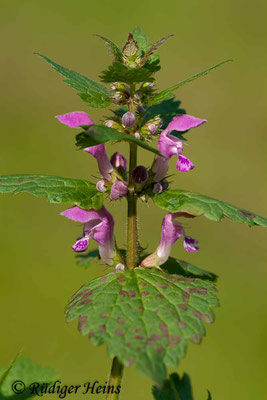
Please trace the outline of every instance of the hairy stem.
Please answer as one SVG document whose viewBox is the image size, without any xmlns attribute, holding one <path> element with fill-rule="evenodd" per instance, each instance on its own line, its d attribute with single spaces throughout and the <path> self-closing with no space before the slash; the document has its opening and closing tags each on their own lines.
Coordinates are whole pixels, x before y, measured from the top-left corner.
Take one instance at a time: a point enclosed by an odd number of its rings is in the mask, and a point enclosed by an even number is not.
<svg viewBox="0 0 267 400">
<path fill-rule="evenodd" d="M 113 359 L 111 371 L 109 379 L 108 386 L 110 387 L 109 392 L 108 394 L 107 392 L 106 400 L 115 400 L 119 399 L 119 395 L 121 387 L 121 384 L 123 372 L 123 366 L 120 362 L 117 357 L 114 357 Z"/>
<path fill-rule="evenodd" d="M 137 145 L 134 143 L 130 143 L 130 158 L 129 179 L 129 183 L 128 190 L 129 188 L 128 197 L 128 213 L 127 236 L 127 266 L 130 270 L 136 267 L 137 257 L 137 247 L 138 243 L 137 226 L 137 199 L 134 193 L 134 189 L 132 179 L 132 172 L 136 166 L 137 162 Z"/>
</svg>

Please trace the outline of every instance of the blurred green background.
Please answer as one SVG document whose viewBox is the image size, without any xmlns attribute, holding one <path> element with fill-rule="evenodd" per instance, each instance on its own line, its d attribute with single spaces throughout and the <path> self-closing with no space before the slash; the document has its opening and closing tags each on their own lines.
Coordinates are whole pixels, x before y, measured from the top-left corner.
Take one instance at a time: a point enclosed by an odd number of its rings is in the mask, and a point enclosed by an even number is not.
<svg viewBox="0 0 267 400">
<path fill-rule="evenodd" d="M 139 24 L 153 42 L 167 34 L 176 34 L 160 49 L 162 69 L 158 74 L 158 87 L 163 89 L 228 58 L 233 58 L 234 62 L 183 88 L 177 94 L 189 114 L 208 119 L 208 124 L 189 133 L 190 145 L 185 152 L 197 166 L 191 173 L 176 173 L 173 186 L 200 192 L 266 215 L 266 106 L 266 26 L 267 3 L 263 1 L 226 0 L 222 2 L 210 0 L 124 1 L 102 1 L 2 0 L 0 20 L 1 48 L 1 144 L 0 173 L 43 173 L 69 177 L 90 178 L 96 169 L 94 159 L 74 147 L 74 132 L 56 121 L 54 115 L 77 110 L 88 111 L 96 122 L 109 112 L 89 109 L 49 66 L 32 54 L 39 51 L 59 63 L 96 79 L 100 71 L 111 62 L 103 43 L 91 34 L 99 33 L 122 45 L 129 31 Z M 4 367 L 19 349 L 24 348 L 24 355 L 45 366 L 52 366 L 59 371 L 63 382 L 75 384 L 96 380 L 105 382 L 111 365 L 105 347 L 94 348 L 87 339 L 80 336 L 75 323 L 65 325 L 63 310 L 70 296 L 85 282 L 103 271 L 100 266 L 85 270 L 76 266 L 71 247 L 82 228 L 58 215 L 65 208 L 27 195 L 1 196 L 1 223 L 0 284 L 1 320 L 0 365 Z M 200 240 L 201 251 L 197 254 L 186 254 L 180 242 L 174 247 L 173 254 L 219 274 L 219 293 L 222 308 L 216 310 L 217 322 L 207 328 L 207 337 L 200 346 L 189 344 L 188 355 L 179 365 L 179 372 L 187 371 L 191 375 L 196 400 L 206 399 L 208 387 L 216 400 L 235 399 L 263 399 L 267 391 L 267 347 L 266 250 L 263 229 L 246 227 L 226 220 L 219 224 L 201 218 L 190 222 L 190 234 Z M 142 244 L 153 250 L 159 239 L 161 219 L 164 214 L 151 204 L 138 207 Z M 126 370 L 121 399 L 151 399 L 151 381 L 132 368 Z M 125 221 L 126 201 L 108 206 L 116 218 L 116 234 L 120 243 L 124 245 L 126 229 Z M 149 166 L 152 157 L 140 151 L 139 162 Z M 127 152 L 127 145 L 108 146 L 109 153 L 119 150 Z"/>
</svg>

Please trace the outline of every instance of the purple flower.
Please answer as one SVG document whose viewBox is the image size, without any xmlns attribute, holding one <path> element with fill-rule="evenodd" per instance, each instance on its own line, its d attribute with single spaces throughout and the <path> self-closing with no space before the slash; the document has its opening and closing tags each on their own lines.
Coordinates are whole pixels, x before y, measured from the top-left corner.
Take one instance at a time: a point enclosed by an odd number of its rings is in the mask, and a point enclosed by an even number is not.
<svg viewBox="0 0 267 400">
<path fill-rule="evenodd" d="M 184 239 L 183 243 L 185 250 L 189 252 L 196 251 L 199 249 L 197 240 L 194 239 L 185 235 L 185 231 L 182 225 L 179 221 L 175 221 L 177 217 L 184 217 L 191 218 L 195 217 L 186 213 L 179 213 L 170 213 L 165 216 L 162 223 L 160 244 L 159 245 L 155 252 L 150 255 L 142 261 L 141 266 L 145 267 L 154 266 L 159 266 L 165 263 L 169 257 L 173 244 L 181 237 L 185 238 Z"/>
<path fill-rule="evenodd" d="M 111 180 L 110 174 L 114 170 L 110 162 L 106 153 L 104 144 L 98 145 L 86 148 L 83 150 L 89 153 L 95 157 L 98 163 L 99 170 L 103 177 L 107 180 Z M 94 124 L 92 120 L 88 114 L 84 112 L 76 111 L 78 112 L 73 112 L 61 115 L 56 116 L 57 119 L 64 124 L 72 128 L 78 128 L 84 125 L 92 125 Z"/>
<path fill-rule="evenodd" d="M 82 126 L 92 125 L 94 124 L 92 120 L 88 114 L 84 112 L 80 111 L 74 111 L 76 112 L 72 112 L 61 115 L 56 116 L 57 119 L 62 123 L 72 128 L 78 128 Z"/>
<path fill-rule="evenodd" d="M 121 198 L 127 195 L 128 190 L 128 186 L 127 185 L 124 181 L 118 180 L 116 180 L 113 184 L 111 188 L 110 195 L 110 199 L 112 200 L 116 200 Z"/>
<path fill-rule="evenodd" d="M 89 147 L 83 150 L 91 154 L 97 161 L 99 170 L 104 179 L 109 180 L 107 181 L 111 180 L 111 175 L 110 175 L 113 171 L 113 167 L 107 155 L 104 144 L 100 144 L 95 146 Z"/>
<path fill-rule="evenodd" d="M 199 250 L 198 241 L 192 237 L 186 236 L 185 235 L 183 244 L 185 249 L 189 252 L 195 252 Z"/>
<path fill-rule="evenodd" d="M 158 182 L 162 180 L 166 175 L 168 171 L 169 165 L 169 159 L 158 156 L 156 156 L 155 160 L 152 167 L 152 172 L 154 172 L 154 178 L 155 182 Z"/>
<path fill-rule="evenodd" d="M 124 155 L 119 152 L 117 152 L 113 154 L 110 160 L 113 167 L 119 170 L 120 169 L 126 171 L 127 167 L 127 161 Z"/>
<path fill-rule="evenodd" d="M 201 125 L 207 121 L 205 120 L 196 118 L 185 114 L 181 114 L 174 117 L 165 130 L 161 133 L 158 144 L 158 148 L 161 153 L 168 158 L 172 157 L 174 155 L 178 155 L 178 160 L 176 164 L 177 169 L 183 172 L 188 171 L 194 168 L 194 164 L 186 157 L 181 154 L 183 150 L 183 146 L 182 141 L 175 136 L 170 134 L 173 130 L 183 132 L 187 130 Z"/>
<path fill-rule="evenodd" d="M 181 114 L 176 116 L 175 116 L 168 125 L 165 131 L 170 132 L 174 130 L 176 130 L 182 132 L 189 130 L 189 129 L 197 127 L 208 121 L 204 119 L 200 119 L 186 114 Z"/>
<path fill-rule="evenodd" d="M 75 252 L 81 252 L 85 251 L 88 247 L 89 239 L 94 239 L 98 243 L 99 247 L 99 253 L 101 258 L 106 264 L 110 265 L 114 264 L 112 258 L 114 257 L 115 253 L 113 249 L 113 237 L 114 221 L 112 215 L 108 212 L 104 206 L 99 210 L 89 209 L 91 210 L 86 210 L 82 209 L 77 206 L 68 209 L 60 214 L 74 221 L 84 223 L 83 235 L 72 247 Z"/>
</svg>

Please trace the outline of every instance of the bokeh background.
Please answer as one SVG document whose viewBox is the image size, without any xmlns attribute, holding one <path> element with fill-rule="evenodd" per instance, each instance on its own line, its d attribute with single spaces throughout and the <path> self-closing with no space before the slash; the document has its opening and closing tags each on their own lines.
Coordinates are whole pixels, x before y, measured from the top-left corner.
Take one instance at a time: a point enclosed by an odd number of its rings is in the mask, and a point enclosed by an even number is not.
<svg viewBox="0 0 267 400">
<path fill-rule="evenodd" d="M 191 173 L 176 173 L 173 187 L 198 191 L 264 215 L 266 208 L 266 36 L 267 3 L 262 0 L 226 0 L 222 2 L 210 0 L 187 0 L 101 1 L 2 0 L 0 18 L 1 56 L 1 96 L 0 100 L 1 122 L 0 174 L 43 173 L 69 177 L 91 178 L 96 168 L 94 160 L 74 147 L 74 132 L 56 121 L 54 115 L 77 110 L 88 111 L 96 122 L 109 112 L 89 109 L 49 66 L 33 54 L 37 50 L 59 63 L 96 79 L 110 61 L 103 42 L 91 34 L 99 33 L 122 45 L 129 31 L 139 24 L 153 42 L 167 34 L 176 34 L 160 49 L 162 69 L 158 74 L 158 87 L 163 89 L 228 58 L 235 61 L 181 89 L 177 94 L 189 114 L 208 119 L 208 124 L 190 132 L 187 154 L 197 166 Z M 63 382 L 73 384 L 96 380 L 105 382 L 111 365 L 104 346 L 96 348 L 78 334 L 76 322 L 66 325 L 63 310 L 71 294 L 83 283 L 104 271 L 98 265 L 86 270 L 76 266 L 71 245 L 82 229 L 58 214 L 65 208 L 27 195 L 1 197 L 0 305 L 1 314 L 0 366 L 5 366 L 21 347 L 24 354 L 43 366 L 52 366 L 59 371 Z M 235 399 L 263 399 L 267 391 L 266 369 L 267 365 L 267 307 L 266 290 L 267 280 L 265 234 L 262 228 L 250 228 L 225 220 L 219 224 L 200 218 L 190 223 L 190 234 L 200 240 L 201 251 L 197 254 L 186 254 L 179 242 L 172 253 L 220 275 L 218 286 L 221 308 L 217 310 L 217 322 L 207 328 L 207 336 L 201 345 L 189 345 L 187 357 L 180 362 L 178 372 L 187 371 L 191 376 L 196 400 L 206 399 L 208 387 L 216 400 Z M 163 213 L 151 205 L 138 207 L 142 243 L 153 250 L 158 242 Z M 125 373 L 122 399 L 151 399 L 151 381 L 131 367 Z M 116 218 L 116 234 L 120 243 L 125 244 L 126 201 L 109 205 Z M 149 166 L 152 157 L 140 151 L 139 162 Z M 117 150 L 127 152 L 127 145 L 107 146 L 110 153 Z"/>
</svg>

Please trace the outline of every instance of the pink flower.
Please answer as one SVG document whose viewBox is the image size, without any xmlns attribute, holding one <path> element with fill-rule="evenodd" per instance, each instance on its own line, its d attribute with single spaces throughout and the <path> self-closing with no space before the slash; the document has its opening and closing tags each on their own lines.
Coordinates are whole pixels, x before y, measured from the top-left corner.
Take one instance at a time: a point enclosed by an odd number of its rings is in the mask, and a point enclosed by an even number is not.
<svg viewBox="0 0 267 400">
<path fill-rule="evenodd" d="M 158 156 L 156 156 L 155 160 L 152 167 L 152 172 L 154 172 L 154 181 L 157 182 L 158 182 L 165 178 L 166 175 L 168 171 L 169 165 L 169 159 Z"/>
<path fill-rule="evenodd" d="M 201 125 L 207 121 L 205 120 L 196 118 L 185 114 L 181 114 L 174 117 L 168 125 L 165 130 L 161 133 L 158 144 L 158 148 L 161 153 L 168 158 L 168 159 L 174 155 L 178 155 L 178 160 L 176 164 L 177 169 L 184 172 L 190 170 L 194 168 L 194 164 L 186 157 L 181 154 L 183 150 L 183 145 L 182 141 L 175 136 L 169 133 L 175 130 L 178 131 L 183 132 L 187 130 Z"/>
<path fill-rule="evenodd" d="M 111 175 L 113 168 L 111 164 L 106 153 L 104 144 L 97 145 L 83 149 L 92 155 L 96 158 L 98 165 L 99 170 L 105 180 L 111 180 Z M 72 128 L 78 128 L 82 126 L 90 125 L 94 124 L 92 120 L 88 114 L 80 111 L 75 111 L 77 112 L 73 112 L 61 115 L 55 117 L 62 123 Z"/>
<path fill-rule="evenodd" d="M 110 175 L 113 171 L 113 167 L 107 155 L 104 144 L 100 144 L 98 145 L 86 148 L 83 150 L 91 154 L 97 161 L 99 170 L 103 178 L 107 180 L 111 180 L 111 175 Z"/>
<path fill-rule="evenodd" d="M 92 120 L 88 114 L 84 112 L 78 111 L 74 111 L 76 112 L 72 112 L 61 115 L 56 116 L 57 119 L 62 123 L 72 128 L 78 128 L 82 126 L 92 125 L 94 124 Z"/>
<path fill-rule="evenodd" d="M 89 239 L 94 239 L 98 243 L 99 247 L 99 253 L 101 258 L 106 264 L 111 265 L 113 264 L 113 258 L 115 254 L 113 247 L 113 237 L 114 221 L 112 215 L 108 212 L 104 206 L 99 210 L 89 209 L 91 210 L 86 210 L 82 209 L 77 206 L 75 206 L 68 209 L 60 214 L 74 221 L 84 223 L 83 234 L 82 238 L 78 239 L 76 243 L 72 247 L 75 252 L 81 252 L 85 251 L 88 247 Z"/>
<path fill-rule="evenodd" d="M 173 244 L 181 237 L 185 238 L 184 239 L 183 243 L 185 250 L 189 252 L 196 251 L 199 249 L 197 240 L 194 239 L 185 235 L 185 231 L 182 225 L 179 221 L 175 221 L 177 217 L 184 217 L 191 218 L 195 217 L 186 213 L 181 213 L 170 213 L 165 216 L 162 223 L 161 234 L 161 238 L 160 243 L 156 251 L 147 257 L 142 261 L 141 266 L 145 267 L 154 266 L 159 266 L 165 263 L 169 257 Z"/>
</svg>

